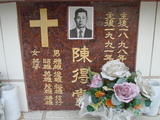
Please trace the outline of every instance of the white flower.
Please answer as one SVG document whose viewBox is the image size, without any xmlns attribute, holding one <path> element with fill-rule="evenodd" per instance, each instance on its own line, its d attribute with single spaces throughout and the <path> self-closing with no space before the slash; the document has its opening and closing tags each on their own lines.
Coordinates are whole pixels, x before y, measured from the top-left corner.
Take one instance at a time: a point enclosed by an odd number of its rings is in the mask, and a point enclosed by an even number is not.
<svg viewBox="0 0 160 120">
<path fill-rule="evenodd" d="M 112 80 L 116 80 L 114 79 L 121 77 L 126 77 L 124 76 L 128 77 L 132 74 L 129 72 L 129 68 L 125 66 L 125 64 L 119 61 L 121 60 L 117 59 L 117 60 L 113 60 L 108 62 L 102 66 L 102 70 L 101 74 L 103 78 L 106 78 L 112 81 Z"/>
<path fill-rule="evenodd" d="M 141 94 L 146 97 L 146 98 L 151 99 L 152 95 L 153 97 L 155 93 L 154 92 L 149 82 L 149 80 L 147 80 L 141 77 L 141 73 L 142 74 L 140 71 L 136 71 L 137 77 L 135 77 L 135 81 L 137 85 L 140 89 Z"/>
</svg>

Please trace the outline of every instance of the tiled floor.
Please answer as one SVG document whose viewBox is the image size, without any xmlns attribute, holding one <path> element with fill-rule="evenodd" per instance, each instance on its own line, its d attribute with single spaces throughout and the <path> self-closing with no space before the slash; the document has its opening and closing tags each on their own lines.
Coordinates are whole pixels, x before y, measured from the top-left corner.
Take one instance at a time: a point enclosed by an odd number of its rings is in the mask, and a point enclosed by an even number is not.
<svg viewBox="0 0 160 120">
<path fill-rule="evenodd" d="M 79 115 L 79 111 L 77 110 L 73 110 L 75 111 L 38 111 L 23 113 L 22 114 L 21 118 L 17 120 L 101 120 L 97 117 L 87 116 L 80 118 Z"/>
<path fill-rule="evenodd" d="M 77 110 L 74 110 L 70 111 L 37 111 L 22 113 L 22 115 L 20 119 L 17 120 L 100 120 L 100 118 L 91 116 L 85 116 L 81 118 L 79 116 L 79 111 Z M 134 118 L 133 120 L 160 120 L 160 115 L 153 117 L 149 117 L 143 116 Z"/>
</svg>

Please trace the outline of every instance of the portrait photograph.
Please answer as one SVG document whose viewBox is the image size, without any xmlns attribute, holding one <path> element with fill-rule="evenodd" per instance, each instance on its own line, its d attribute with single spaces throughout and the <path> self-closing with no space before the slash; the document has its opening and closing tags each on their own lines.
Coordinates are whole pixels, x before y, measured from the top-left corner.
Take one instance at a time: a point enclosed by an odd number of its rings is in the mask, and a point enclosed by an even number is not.
<svg viewBox="0 0 160 120">
<path fill-rule="evenodd" d="M 94 12 L 93 7 L 83 6 L 71 6 L 69 7 L 68 8 L 68 39 L 77 39 L 82 40 L 89 39 L 93 39 L 94 26 L 93 21 L 94 23 Z"/>
</svg>

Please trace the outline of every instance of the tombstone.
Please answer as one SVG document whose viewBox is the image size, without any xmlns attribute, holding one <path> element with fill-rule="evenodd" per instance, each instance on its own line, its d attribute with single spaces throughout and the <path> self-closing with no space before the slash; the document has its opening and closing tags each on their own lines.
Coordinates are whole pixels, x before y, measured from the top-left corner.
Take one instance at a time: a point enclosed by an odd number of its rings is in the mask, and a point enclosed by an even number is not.
<svg viewBox="0 0 160 120">
<path fill-rule="evenodd" d="M 60 2 L 17 2 L 19 17 L 19 21 L 21 40 L 21 44 L 23 60 L 23 64 L 26 88 L 27 91 L 28 105 L 31 110 L 75 110 L 79 109 L 77 100 L 88 88 L 89 77 L 87 75 L 89 65 L 92 71 L 99 72 L 101 71 L 101 66 L 109 60 L 119 59 L 129 67 L 131 72 L 135 70 L 137 40 L 139 13 L 139 2 L 122 2 L 82 1 L 68 2 L 66 1 Z M 80 8 L 84 8 L 88 13 L 87 23 L 87 28 L 91 30 L 90 32 L 91 36 L 80 38 L 77 36 L 71 36 L 70 30 L 75 28 L 75 11 Z"/>
</svg>

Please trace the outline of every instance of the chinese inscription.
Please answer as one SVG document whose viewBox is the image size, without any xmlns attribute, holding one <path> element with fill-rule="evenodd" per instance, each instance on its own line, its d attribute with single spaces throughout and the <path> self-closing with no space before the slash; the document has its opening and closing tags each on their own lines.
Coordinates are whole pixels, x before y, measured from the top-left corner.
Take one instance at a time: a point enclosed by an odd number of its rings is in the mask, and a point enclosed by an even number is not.
<svg viewBox="0 0 160 120">
<path fill-rule="evenodd" d="M 127 14 L 124 12 L 121 13 L 120 16 L 118 24 L 115 24 L 115 22 L 116 18 L 115 18 L 113 13 L 112 12 L 108 12 L 106 15 L 104 25 L 104 31 L 106 32 L 105 35 L 105 39 L 108 40 L 105 44 L 106 51 L 105 49 L 104 51 L 105 55 L 103 60 L 108 60 L 106 61 L 112 60 L 114 59 L 112 55 L 114 54 L 112 53 L 115 53 L 115 48 L 117 49 L 118 47 L 118 52 L 117 50 L 116 54 L 118 54 L 117 59 L 119 59 L 123 62 L 128 59 L 127 58 L 126 55 L 128 55 L 127 51 L 126 51 L 129 47 L 129 45 L 128 47 L 124 41 L 123 43 L 123 39 L 129 39 L 128 35 L 127 34 L 127 30 L 128 32 L 129 28 L 127 24 L 128 18 L 127 19 Z M 113 44 L 116 42 L 114 42 L 115 40 L 115 36 L 117 36 L 117 38 L 121 38 L 123 36 L 126 38 L 122 38 L 121 42 L 117 44 Z M 115 29 L 116 25 L 118 28 L 119 34 L 113 34 L 113 31 L 117 30 Z M 117 47 L 115 47 L 116 45 Z"/>
<path fill-rule="evenodd" d="M 119 59 L 123 62 L 128 66 L 129 66 L 131 71 L 134 71 L 135 63 L 138 24 L 139 4 L 138 2 L 115 2 L 83 1 L 85 2 L 77 1 L 68 2 L 70 1 L 61 2 L 18 2 L 17 5 L 19 9 L 20 26 L 21 30 L 21 43 L 23 55 L 23 61 L 25 78 L 27 91 L 28 103 L 30 110 L 75 110 L 79 109 L 78 104 L 78 100 L 89 87 L 90 79 L 88 75 L 89 66 L 93 72 L 100 72 L 103 64 L 110 60 Z M 94 39 L 90 40 L 80 40 L 68 39 L 68 10 L 67 12 L 69 6 L 93 6 L 94 8 L 93 15 L 94 13 L 94 29 L 93 31 L 94 35 Z"/>
</svg>

